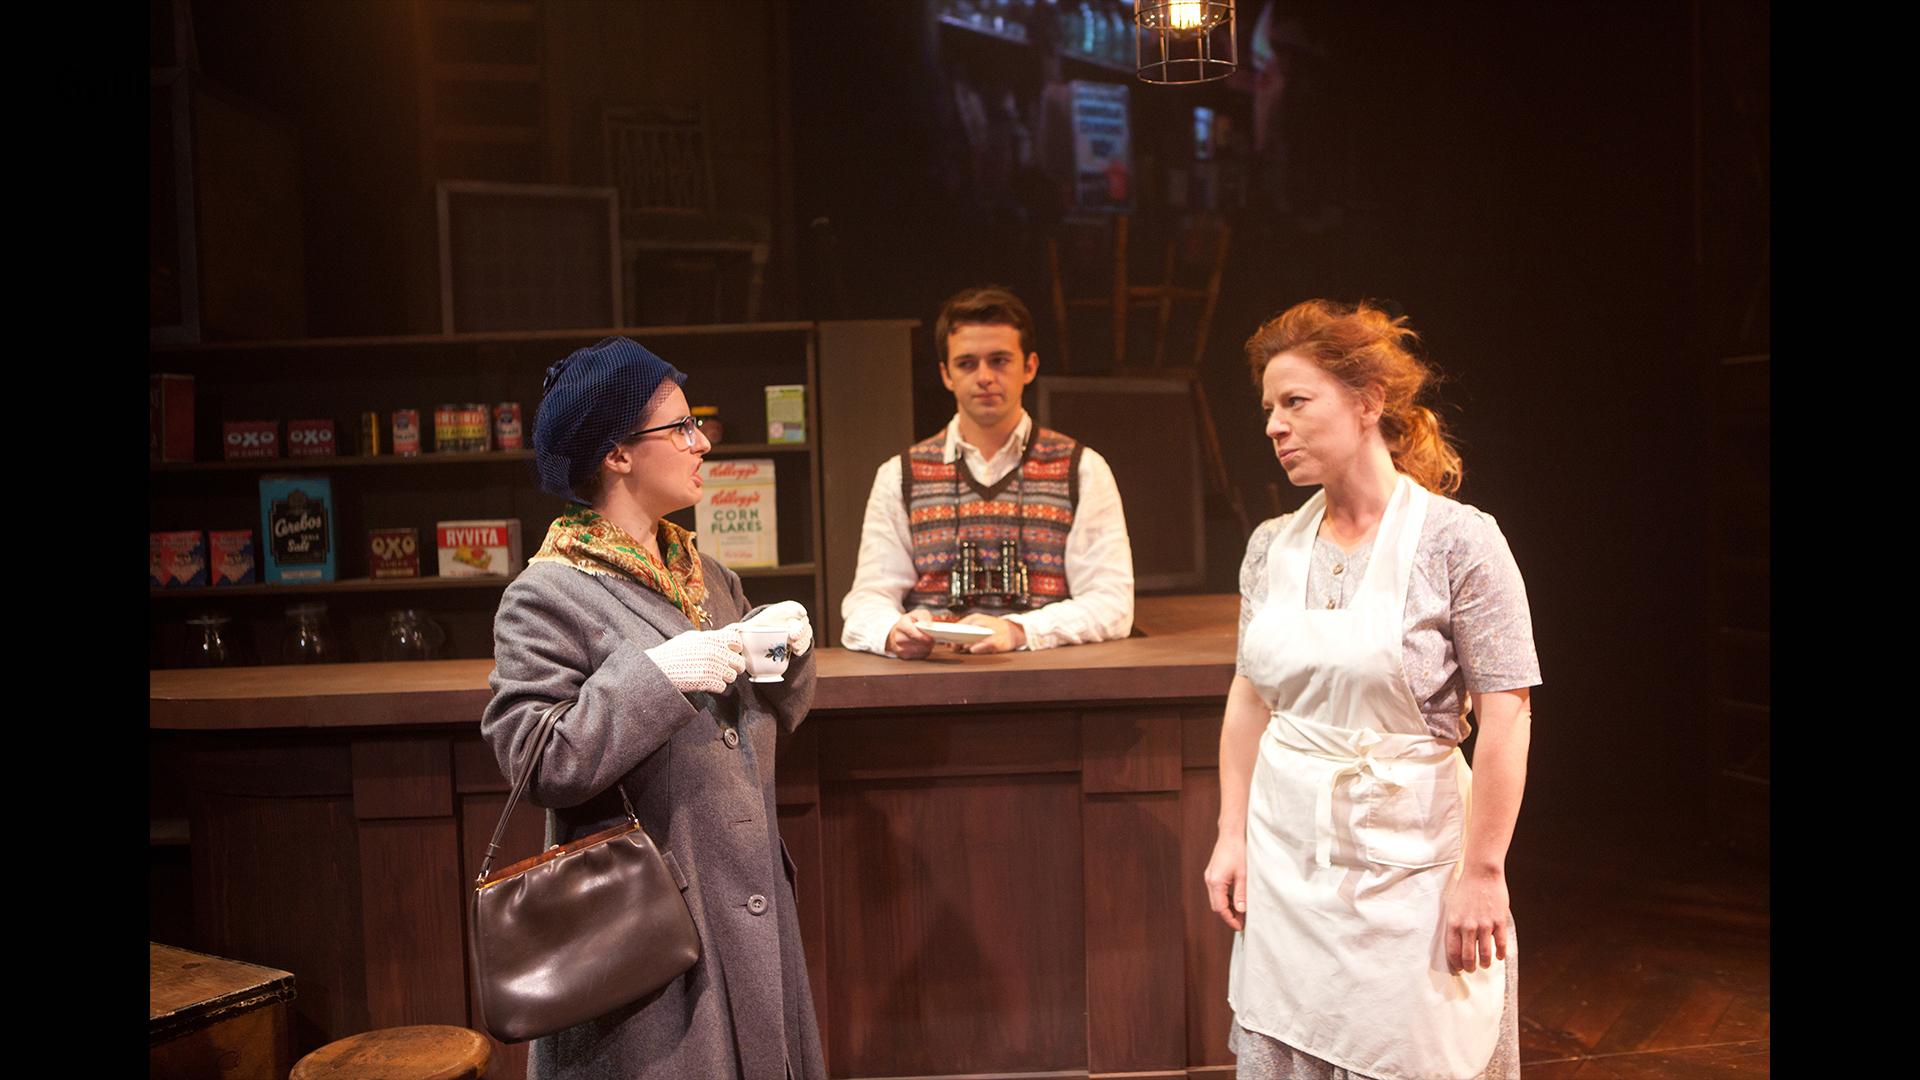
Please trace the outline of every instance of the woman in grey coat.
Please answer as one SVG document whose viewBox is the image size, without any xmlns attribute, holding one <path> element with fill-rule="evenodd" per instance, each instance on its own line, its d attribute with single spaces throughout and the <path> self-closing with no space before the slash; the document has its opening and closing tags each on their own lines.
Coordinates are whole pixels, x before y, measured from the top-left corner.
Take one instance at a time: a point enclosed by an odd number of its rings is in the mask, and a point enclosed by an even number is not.
<svg viewBox="0 0 1920 1080">
<path fill-rule="evenodd" d="M 673 855 L 689 882 L 686 894 L 703 952 L 695 967 L 641 1001 L 533 1044 L 529 1072 L 534 1078 L 673 1077 L 824 1080 L 826 1076 L 799 936 L 791 862 L 779 837 L 774 798 L 775 726 L 790 731 L 805 717 L 815 686 L 811 628 L 803 608 L 791 602 L 750 610 L 737 575 L 694 550 L 693 537 L 663 516 L 698 501 L 700 463 L 710 445 L 689 414 L 679 372 L 630 339 L 609 338 L 554 365 L 534 425 L 533 440 L 542 488 L 574 503 L 555 521 L 539 551 L 505 592 L 495 620 L 495 668 L 481 729 L 506 775 L 514 775 L 541 714 L 554 702 L 578 699 L 560 721 L 530 786 L 529 798 L 550 810 L 548 843 L 564 843 L 611 826 L 625 817 L 614 785 L 622 786 L 651 838 Z M 791 662 L 783 683 L 734 682 L 743 666 L 741 624 L 788 624 Z"/>
</svg>

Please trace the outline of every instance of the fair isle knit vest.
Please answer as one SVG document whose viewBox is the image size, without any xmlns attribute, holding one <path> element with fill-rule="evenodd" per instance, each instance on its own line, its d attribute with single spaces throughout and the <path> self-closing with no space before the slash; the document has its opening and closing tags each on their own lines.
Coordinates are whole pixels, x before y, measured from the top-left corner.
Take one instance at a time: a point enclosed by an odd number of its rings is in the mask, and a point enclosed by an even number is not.
<svg viewBox="0 0 1920 1080">
<path fill-rule="evenodd" d="M 906 609 L 951 610 L 949 575 L 963 539 L 977 542 L 985 565 L 997 568 L 1002 540 L 1018 539 L 1020 555 L 1028 569 L 1029 596 L 1034 607 L 1070 598 L 1063 559 L 1078 500 L 1077 472 L 1082 446 L 1070 437 L 1035 426 L 1020 464 L 993 485 L 983 485 L 972 475 L 962 454 L 943 462 L 945 432 L 915 444 L 902 455 L 903 494 L 908 513 L 913 559 L 918 578 L 905 599 Z M 998 609 L 970 608 L 953 612 L 960 616 L 976 611 L 1001 615 Z"/>
</svg>

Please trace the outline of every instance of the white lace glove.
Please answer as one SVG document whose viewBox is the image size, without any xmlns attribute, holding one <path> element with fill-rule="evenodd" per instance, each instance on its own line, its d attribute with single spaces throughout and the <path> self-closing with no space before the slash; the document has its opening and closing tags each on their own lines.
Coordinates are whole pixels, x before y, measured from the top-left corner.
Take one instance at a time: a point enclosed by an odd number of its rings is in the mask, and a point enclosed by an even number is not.
<svg viewBox="0 0 1920 1080">
<path fill-rule="evenodd" d="M 744 648 L 737 624 L 710 631 L 689 630 L 644 651 L 657 665 L 676 689 L 686 692 L 723 693 L 745 668 Z"/>
<path fill-rule="evenodd" d="M 813 632 L 809 617 L 804 606 L 795 601 L 783 601 L 768 606 L 740 625 L 767 626 L 785 625 L 789 627 L 788 650 L 791 657 L 796 659 L 806 653 L 813 641 Z"/>
</svg>

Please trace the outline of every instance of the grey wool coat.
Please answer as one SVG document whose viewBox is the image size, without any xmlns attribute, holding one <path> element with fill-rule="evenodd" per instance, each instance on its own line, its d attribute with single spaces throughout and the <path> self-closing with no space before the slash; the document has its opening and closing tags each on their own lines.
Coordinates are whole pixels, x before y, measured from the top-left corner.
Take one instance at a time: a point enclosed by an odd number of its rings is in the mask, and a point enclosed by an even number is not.
<svg viewBox="0 0 1920 1080">
<path fill-rule="evenodd" d="M 543 709 L 569 697 L 579 701 L 559 722 L 527 796 L 550 810 L 548 843 L 563 843 L 611 826 L 624 818 L 614 784 L 623 785 L 644 827 L 657 844 L 672 852 L 690 884 L 686 894 L 703 949 L 693 968 L 647 1000 L 533 1043 L 528 1074 L 538 1080 L 586 1078 L 716 1078 L 825 1080 L 826 1074 L 802 951 L 792 883 L 793 865 L 778 834 L 774 794 L 776 725 L 790 731 L 805 717 L 814 692 L 814 650 L 790 664 L 784 683 L 751 684 L 743 676 L 722 695 L 677 691 L 643 650 L 695 627 L 670 600 L 628 578 L 588 574 L 564 563 L 533 563 L 506 589 L 495 620 L 495 668 L 481 730 L 507 776 L 514 775 Z M 738 576 L 702 555 L 712 627 L 724 626 L 750 614 Z"/>
</svg>

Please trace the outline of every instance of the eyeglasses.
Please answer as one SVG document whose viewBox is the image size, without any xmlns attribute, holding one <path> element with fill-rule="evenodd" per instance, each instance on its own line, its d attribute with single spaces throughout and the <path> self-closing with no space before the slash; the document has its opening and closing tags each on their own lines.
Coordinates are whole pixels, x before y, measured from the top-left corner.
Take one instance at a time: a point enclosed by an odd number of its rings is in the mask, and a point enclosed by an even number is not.
<svg viewBox="0 0 1920 1080">
<path fill-rule="evenodd" d="M 692 448 L 696 441 L 697 434 L 704 425 L 702 418 L 689 415 L 677 421 L 631 432 L 619 440 L 622 444 L 636 440 L 647 434 L 660 431 L 673 431 L 675 444 L 683 450 Z"/>
</svg>

